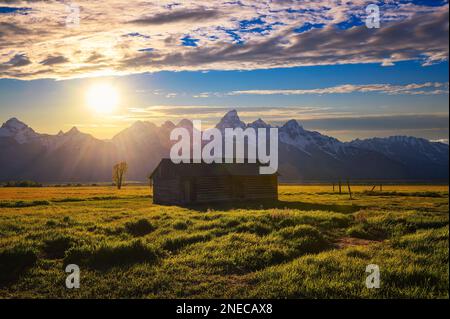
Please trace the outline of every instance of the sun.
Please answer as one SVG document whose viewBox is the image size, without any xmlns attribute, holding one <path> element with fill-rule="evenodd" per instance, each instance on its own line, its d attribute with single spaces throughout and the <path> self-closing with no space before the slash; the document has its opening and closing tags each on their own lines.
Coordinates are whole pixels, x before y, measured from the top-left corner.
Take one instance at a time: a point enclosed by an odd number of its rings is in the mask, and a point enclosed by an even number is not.
<svg viewBox="0 0 450 319">
<path fill-rule="evenodd" d="M 117 108 L 119 101 L 119 95 L 117 89 L 112 85 L 108 83 L 99 83 L 91 86 L 86 93 L 86 102 L 89 107 L 98 113 L 111 113 Z"/>
</svg>

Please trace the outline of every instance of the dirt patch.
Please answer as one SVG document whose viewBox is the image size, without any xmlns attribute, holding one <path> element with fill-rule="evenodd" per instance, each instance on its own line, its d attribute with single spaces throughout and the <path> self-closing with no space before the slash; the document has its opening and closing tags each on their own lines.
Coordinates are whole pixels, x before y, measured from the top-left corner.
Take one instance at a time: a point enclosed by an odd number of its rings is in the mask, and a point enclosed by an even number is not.
<svg viewBox="0 0 450 319">
<path fill-rule="evenodd" d="M 376 244 L 382 242 L 380 241 L 372 240 L 356 238 L 352 237 L 343 237 L 338 239 L 335 243 L 336 247 L 340 249 L 356 246 L 366 246 Z"/>
</svg>

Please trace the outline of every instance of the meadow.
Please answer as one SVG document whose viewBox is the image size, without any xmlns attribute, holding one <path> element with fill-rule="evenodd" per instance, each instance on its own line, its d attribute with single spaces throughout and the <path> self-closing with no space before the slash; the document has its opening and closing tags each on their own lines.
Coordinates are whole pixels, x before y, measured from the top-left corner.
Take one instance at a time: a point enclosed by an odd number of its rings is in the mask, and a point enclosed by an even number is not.
<svg viewBox="0 0 450 319">
<path fill-rule="evenodd" d="M 0 188 L 0 298 L 449 298 L 449 229 L 448 186 L 412 185 L 391 185 L 370 192 L 371 186 L 352 186 L 353 198 L 333 191 L 331 186 L 281 185 L 279 189 L 279 202 L 255 203 L 242 203 L 189 207 L 161 206 L 152 204 L 151 189 L 147 186 L 126 186 L 121 190 L 106 186 L 76 187 Z M 79 265 L 81 270 L 81 288 L 68 290 L 65 285 L 65 266 L 72 263 Z M 366 268 L 370 264 L 379 265 L 381 285 L 379 289 L 370 289 L 365 286 Z"/>
</svg>

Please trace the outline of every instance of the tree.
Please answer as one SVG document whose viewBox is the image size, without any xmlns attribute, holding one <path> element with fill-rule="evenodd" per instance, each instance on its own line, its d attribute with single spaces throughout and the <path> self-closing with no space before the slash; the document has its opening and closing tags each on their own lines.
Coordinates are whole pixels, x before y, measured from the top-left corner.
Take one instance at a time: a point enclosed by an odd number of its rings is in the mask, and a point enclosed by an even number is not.
<svg viewBox="0 0 450 319">
<path fill-rule="evenodd" d="M 128 167 L 127 163 L 125 162 L 121 162 L 113 166 L 113 173 L 112 175 L 113 181 L 116 185 L 119 190 L 121 189 L 123 183 L 124 177 L 127 171 Z"/>
</svg>

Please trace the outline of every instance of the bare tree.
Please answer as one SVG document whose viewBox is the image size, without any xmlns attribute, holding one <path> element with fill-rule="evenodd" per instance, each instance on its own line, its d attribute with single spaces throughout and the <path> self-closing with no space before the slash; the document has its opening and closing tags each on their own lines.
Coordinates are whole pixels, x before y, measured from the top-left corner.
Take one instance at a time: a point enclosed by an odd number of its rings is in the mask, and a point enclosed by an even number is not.
<svg viewBox="0 0 450 319">
<path fill-rule="evenodd" d="M 112 175 L 113 181 L 116 185 L 119 190 L 121 189 L 123 183 L 124 177 L 127 171 L 128 167 L 127 163 L 125 162 L 121 162 L 113 166 L 113 171 Z"/>
</svg>

